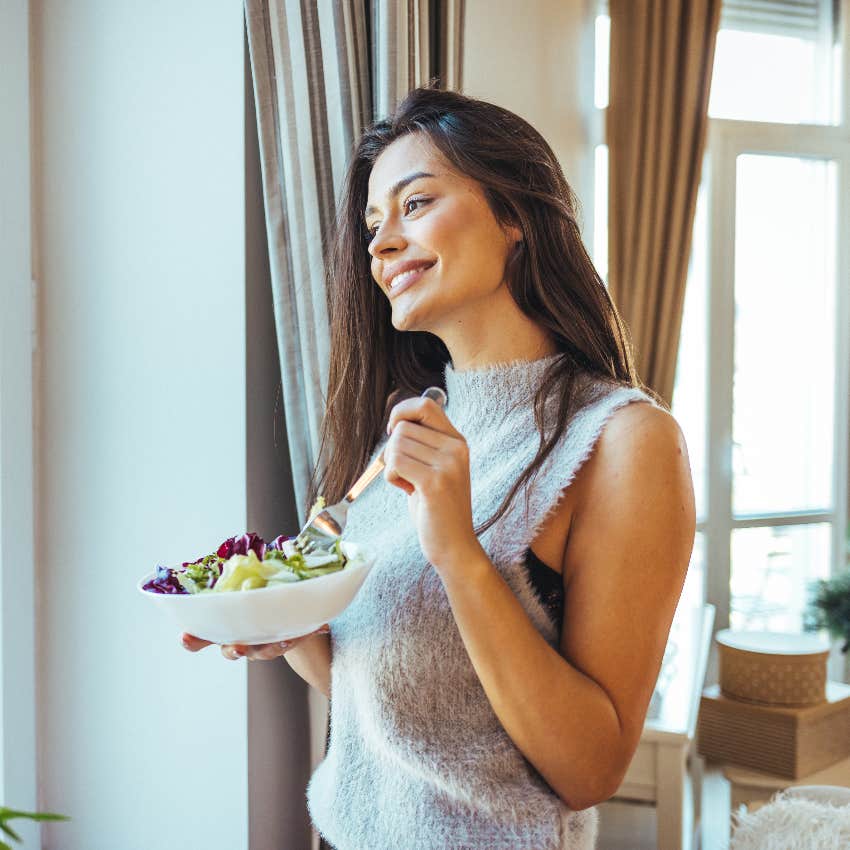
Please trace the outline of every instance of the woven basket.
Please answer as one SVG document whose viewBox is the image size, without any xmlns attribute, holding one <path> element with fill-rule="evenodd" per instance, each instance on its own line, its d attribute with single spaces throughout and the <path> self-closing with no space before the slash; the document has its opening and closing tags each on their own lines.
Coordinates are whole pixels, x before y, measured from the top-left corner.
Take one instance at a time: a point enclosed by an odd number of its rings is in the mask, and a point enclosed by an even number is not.
<svg viewBox="0 0 850 850">
<path fill-rule="evenodd" d="M 764 705 L 801 707 L 823 703 L 826 699 L 828 640 L 817 634 L 797 634 L 770 632 L 750 632 L 725 629 L 717 633 L 720 690 L 724 697 Z"/>
</svg>

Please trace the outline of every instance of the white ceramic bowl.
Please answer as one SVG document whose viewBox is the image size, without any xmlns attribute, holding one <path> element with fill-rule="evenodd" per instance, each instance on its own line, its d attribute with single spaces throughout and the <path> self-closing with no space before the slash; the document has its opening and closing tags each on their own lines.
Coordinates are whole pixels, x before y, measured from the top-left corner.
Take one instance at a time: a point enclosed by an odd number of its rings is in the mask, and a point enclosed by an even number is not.
<svg viewBox="0 0 850 850">
<path fill-rule="evenodd" d="M 249 590 L 194 594 L 163 594 L 144 590 L 142 586 L 154 577 L 156 573 L 150 573 L 138 582 L 137 589 L 168 615 L 182 631 L 218 644 L 231 643 L 252 644 L 269 643 L 310 633 L 339 615 L 352 601 L 375 561 L 374 553 L 366 547 L 343 540 L 340 547 L 349 560 L 343 569 L 313 578 L 280 585 Z"/>
</svg>

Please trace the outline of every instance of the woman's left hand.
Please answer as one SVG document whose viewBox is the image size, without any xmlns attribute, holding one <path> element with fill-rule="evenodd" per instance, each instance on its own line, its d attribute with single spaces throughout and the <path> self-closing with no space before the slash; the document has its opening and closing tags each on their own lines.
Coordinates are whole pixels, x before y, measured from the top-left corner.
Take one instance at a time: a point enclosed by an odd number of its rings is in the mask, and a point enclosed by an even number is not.
<svg viewBox="0 0 850 850">
<path fill-rule="evenodd" d="M 422 551 L 429 562 L 440 572 L 464 561 L 481 549 L 473 530 L 469 458 L 468 447 L 464 436 L 455 429 L 442 408 L 433 399 L 417 397 L 398 402 L 391 410 L 388 425 L 391 434 L 384 450 L 384 479 L 408 493 L 408 508 L 416 526 Z"/>
</svg>

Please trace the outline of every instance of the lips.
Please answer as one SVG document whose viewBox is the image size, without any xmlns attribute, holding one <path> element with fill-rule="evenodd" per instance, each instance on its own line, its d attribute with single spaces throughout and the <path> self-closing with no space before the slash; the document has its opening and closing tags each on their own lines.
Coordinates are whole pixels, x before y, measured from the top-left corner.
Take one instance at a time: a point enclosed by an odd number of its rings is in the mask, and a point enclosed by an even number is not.
<svg viewBox="0 0 850 850">
<path fill-rule="evenodd" d="M 394 278 L 407 271 L 429 268 L 434 265 L 437 261 L 411 260 L 407 260 L 398 262 L 387 267 L 384 275 L 383 282 L 387 290 L 391 290 Z"/>
<path fill-rule="evenodd" d="M 424 265 L 414 266 L 405 272 L 401 272 L 393 276 L 388 293 L 388 298 L 393 299 L 418 282 L 436 262 L 428 265 Z"/>
</svg>

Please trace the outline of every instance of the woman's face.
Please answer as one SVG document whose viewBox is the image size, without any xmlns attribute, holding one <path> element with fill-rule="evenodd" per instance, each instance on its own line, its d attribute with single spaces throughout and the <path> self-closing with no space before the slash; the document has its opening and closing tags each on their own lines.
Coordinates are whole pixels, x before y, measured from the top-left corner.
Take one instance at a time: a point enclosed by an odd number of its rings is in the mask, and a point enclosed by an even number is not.
<svg viewBox="0 0 850 850">
<path fill-rule="evenodd" d="M 496 301 L 505 295 L 495 296 L 502 286 L 507 255 L 522 235 L 518 227 L 502 228 L 496 221 L 477 182 L 450 169 L 424 136 L 409 133 L 393 142 L 378 157 L 370 174 L 364 227 L 372 232 L 369 248 L 372 276 L 391 303 L 393 327 L 401 331 L 428 331 L 444 337 L 459 325 L 483 318 Z M 405 261 L 433 264 L 421 275 L 400 277 L 394 290 L 386 279 Z M 420 172 L 434 176 L 420 176 L 407 183 L 410 176 Z M 396 194 L 391 194 L 395 185 L 403 183 Z"/>
</svg>

